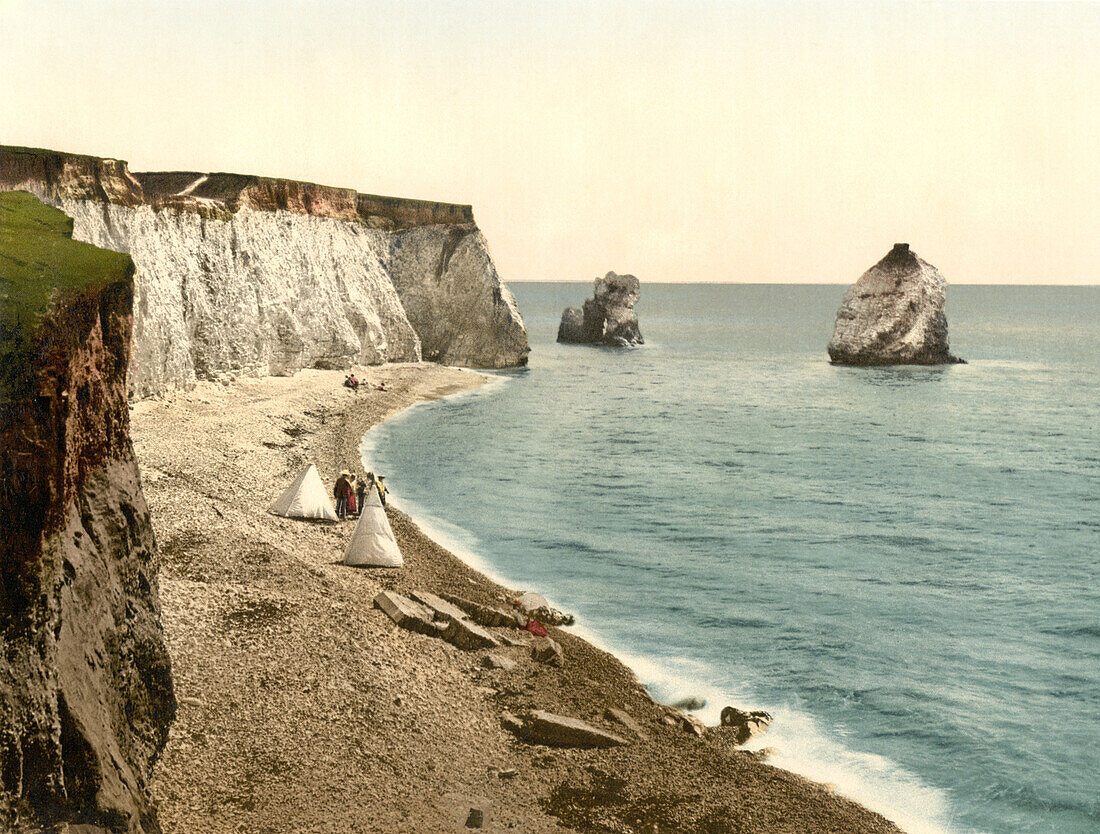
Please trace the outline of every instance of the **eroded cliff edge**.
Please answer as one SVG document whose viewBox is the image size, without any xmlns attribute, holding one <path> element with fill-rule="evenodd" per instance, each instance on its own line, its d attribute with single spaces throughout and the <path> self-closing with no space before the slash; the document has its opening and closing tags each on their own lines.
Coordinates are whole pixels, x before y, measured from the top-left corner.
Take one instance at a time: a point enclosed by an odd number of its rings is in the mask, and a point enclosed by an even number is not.
<svg viewBox="0 0 1100 834">
<path fill-rule="evenodd" d="M 175 708 L 170 664 L 161 627 L 155 542 L 130 440 L 126 382 L 132 324 L 134 266 L 130 257 L 72 241 L 72 220 L 24 192 L 0 195 L 0 530 L 0 829 L 19 832 L 63 830 L 79 824 L 82 832 L 159 832 L 147 790 L 152 767 L 165 742 Z"/>
<path fill-rule="evenodd" d="M 469 206 L 359 194 L 354 190 L 255 176 L 185 172 L 131 173 L 123 161 L 33 149 L 0 147 L 0 190 L 25 189 L 74 218 L 74 238 L 133 255 L 137 276 L 131 396 L 142 397 L 190 386 L 195 380 L 292 373 L 303 367 L 327 368 L 426 359 L 475 367 L 504 367 L 524 364 L 529 350 L 524 325 L 510 291 L 500 278 Z"/>
</svg>

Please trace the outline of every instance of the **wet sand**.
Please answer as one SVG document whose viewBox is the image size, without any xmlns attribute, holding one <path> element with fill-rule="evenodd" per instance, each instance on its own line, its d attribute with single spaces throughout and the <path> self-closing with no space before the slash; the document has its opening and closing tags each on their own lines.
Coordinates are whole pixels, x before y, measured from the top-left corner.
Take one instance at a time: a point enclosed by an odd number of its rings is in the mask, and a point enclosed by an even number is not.
<svg viewBox="0 0 1100 834">
<path fill-rule="evenodd" d="M 518 663 L 512 671 L 483 667 L 484 650 L 465 652 L 440 639 L 400 629 L 371 604 L 379 590 L 446 592 L 484 603 L 504 603 L 522 589 L 501 588 L 426 537 L 398 506 L 387 510 L 406 563 L 400 569 L 362 570 L 340 564 L 354 522 L 326 525 L 274 517 L 265 511 L 304 464 L 314 462 L 329 488 L 340 470 L 363 471 L 357 448 L 366 430 L 414 403 L 479 386 L 484 376 L 426 363 L 355 369 L 365 386 L 357 395 L 341 387 L 345 371 L 304 371 L 294 376 L 202 384 L 184 395 L 134 405 L 132 432 L 161 554 L 160 595 L 180 708 L 152 788 L 165 832 L 463 832 L 471 807 L 483 811 L 485 831 L 552 832 L 897 832 L 885 819 L 807 780 L 772 767 L 733 745 L 729 732 L 710 731 L 702 739 L 664 721 L 665 714 L 619 660 L 561 629 L 549 629 L 564 650 L 565 664 L 560 668 L 538 664 L 523 645 L 498 650 Z M 502 726 L 502 713 L 541 709 L 585 720 L 631 740 L 627 746 L 601 750 L 562 749 L 526 744 Z M 604 716 L 608 706 L 626 711 L 641 728 L 641 737 Z M 372 390 L 383 379 L 389 391 Z"/>
</svg>

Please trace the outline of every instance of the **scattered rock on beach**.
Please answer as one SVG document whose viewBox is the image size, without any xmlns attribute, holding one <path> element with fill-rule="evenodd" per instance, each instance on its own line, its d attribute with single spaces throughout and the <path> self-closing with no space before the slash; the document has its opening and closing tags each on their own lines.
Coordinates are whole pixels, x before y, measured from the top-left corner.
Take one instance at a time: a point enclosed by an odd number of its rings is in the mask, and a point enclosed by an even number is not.
<svg viewBox="0 0 1100 834">
<path fill-rule="evenodd" d="M 411 594 L 412 598 L 432 611 L 437 619 L 448 621 L 452 619 L 466 619 L 466 613 L 458 607 L 436 595 L 425 591 L 418 590 Z"/>
<path fill-rule="evenodd" d="M 638 723 L 624 710 L 611 707 L 605 709 L 604 716 L 608 719 L 620 724 L 632 732 L 636 737 L 645 739 L 648 736 Z"/>
<path fill-rule="evenodd" d="M 762 711 L 755 711 L 747 712 L 728 705 L 722 712 L 720 718 L 722 728 L 729 728 L 735 732 L 735 736 L 737 744 L 743 744 L 752 738 L 766 731 L 772 720 L 772 716 L 768 712 Z"/>
<path fill-rule="evenodd" d="M 425 606 L 392 591 L 382 591 L 374 599 L 374 606 L 382 611 L 399 626 L 420 633 L 434 635 L 438 635 L 438 630 L 434 624 L 434 617 L 432 611 Z"/>
<path fill-rule="evenodd" d="M 936 268 L 917 257 L 906 243 L 897 243 L 886 256 L 865 273 L 847 291 L 836 317 L 834 332 L 828 346 L 828 352 L 833 363 L 861 366 L 880 366 L 906 364 L 935 365 L 963 362 L 949 352 L 947 322 L 945 313 L 946 283 Z"/>
<path fill-rule="evenodd" d="M 469 619 L 462 618 L 460 619 L 451 619 L 447 624 L 442 634 L 443 639 L 464 650 L 471 651 L 483 648 L 495 648 L 500 646 L 499 641 L 491 634 Z"/>
<path fill-rule="evenodd" d="M 507 713 L 504 722 L 506 728 L 511 730 L 524 740 L 533 743 L 562 747 L 601 748 L 623 745 L 627 743 L 625 739 L 595 727 L 581 720 L 558 715 L 541 710 L 532 710 L 521 719 Z"/>
<path fill-rule="evenodd" d="M 693 716 L 687 714 L 671 706 L 662 706 L 663 717 L 663 721 L 670 726 L 676 726 L 685 731 L 700 737 L 704 736 L 708 728 L 701 720 Z"/>
<path fill-rule="evenodd" d="M 400 626 L 407 629 L 432 636 L 438 636 L 464 650 L 475 650 L 483 648 L 496 648 L 501 645 L 492 635 L 466 617 L 465 613 L 453 605 L 433 594 L 421 591 L 414 592 L 414 600 L 391 591 L 382 591 L 375 597 L 374 605 L 379 608 Z"/>
<path fill-rule="evenodd" d="M 551 638 L 547 637 L 536 638 L 532 646 L 532 657 L 539 662 L 559 667 L 564 665 L 564 655 L 561 646 Z"/>
<path fill-rule="evenodd" d="M 460 609 L 478 624 L 487 627 L 522 627 L 526 625 L 526 619 L 515 611 L 499 607 L 480 604 L 454 595 L 444 593 L 439 595 L 445 600 Z"/>
<path fill-rule="evenodd" d="M 489 653 L 483 658 L 482 663 L 486 668 L 499 669 L 506 671 L 511 671 L 515 669 L 517 665 L 515 661 L 498 653 Z"/>
</svg>

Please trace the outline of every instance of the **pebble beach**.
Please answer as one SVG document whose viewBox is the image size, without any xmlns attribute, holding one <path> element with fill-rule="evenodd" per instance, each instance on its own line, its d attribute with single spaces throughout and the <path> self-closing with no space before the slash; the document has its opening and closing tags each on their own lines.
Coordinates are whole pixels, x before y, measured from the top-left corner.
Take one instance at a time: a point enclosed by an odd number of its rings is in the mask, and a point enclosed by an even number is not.
<svg viewBox="0 0 1100 834">
<path fill-rule="evenodd" d="M 400 628 L 372 604 L 379 592 L 448 594 L 488 605 L 505 605 L 524 589 L 500 587 L 431 540 L 392 501 L 387 513 L 406 563 L 399 569 L 362 570 L 340 564 L 354 523 L 319 524 L 272 516 L 265 510 L 306 463 L 314 463 L 329 488 L 342 469 L 363 472 L 358 450 L 365 431 L 417 402 L 475 388 L 486 378 L 471 371 L 422 363 L 353 369 L 363 384 L 357 394 L 341 387 L 345 371 L 303 371 L 293 376 L 205 383 L 169 398 L 139 402 L 132 407 L 132 436 L 161 554 L 160 593 L 180 708 L 151 786 L 165 832 L 236 832 L 463 831 L 469 823 L 488 831 L 724 832 L 897 831 L 888 821 L 822 786 L 768 765 L 759 754 L 744 752 L 722 730 L 689 733 L 655 702 L 623 663 L 561 628 L 549 628 L 566 658 L 560 667 L 539 663 L 523 640 L 498 650 L 516 665 L 488 669 L 484 650 L 465 651 L 443 640 Z M 507 730 L 505 717 L 543 709 L 621 735 L 629 743 L 609 749 L 560 748 L 528 743 Z M 611 709 L 629 715 L 633 728 L 611 718 Z"/>
</svg>

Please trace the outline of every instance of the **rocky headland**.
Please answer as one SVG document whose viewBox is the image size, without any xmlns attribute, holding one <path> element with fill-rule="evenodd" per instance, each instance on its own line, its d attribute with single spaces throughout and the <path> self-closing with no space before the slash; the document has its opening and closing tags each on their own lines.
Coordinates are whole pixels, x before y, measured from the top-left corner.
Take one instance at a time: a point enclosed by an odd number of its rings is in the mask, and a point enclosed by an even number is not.
<svg viewBox="0 0 1100 834">
<path fill-rule="evenodd" d="M 360 194 L 353 190 L 258 176 L 191 172 L 131 173 L 125 161 L 0 145 L 0 190 L 26 190 L 74 218 L 74 239 L 132 255 L 137 270 L 131 396 L 138 398 L 190 387 L 198 380 L 286 374 L 308 367 L 327 368 L 429 359 L 443 363 L 480 367 L 524 365 L 529 348 L 524 325 L 509 289 L 501 280 L 469 206 Z"/>
<path fill-rule="evenodd" d="M 134 265 L 128 256 L 72 241 L 73 221 L 24 192 L 0 194 L 0 292 L 3 337 L 0 341 L 0 515 L 0 769 L 0 829 L 17 832 L 79 831 L 83 834 L 160 831 L 148 791 L 152 767 L 165 742 L 175 709 L 171 668 L 161 626 L 156 545 L 130 438 L 126 383 L 132 323 Z"/>
<path fill-rule="evenodd" d="M 640 296 L 640 282 L 634 275 L 619 275 L 612 271 L 602 278 L 595 279 L 593 297 L 586 300 L 581 308 L 570 307 L 563 311 L 557 338 L 558 342 L 620 346 L 630 346 L 644 343 L 634 308 Z"/>
<path fill-rule="evenodd" d="M 897 243 L 886 256 L 866 272 L 846 292 L 836 318 L 834 332 L 828 346 L 828 353 L 833 363 L 862 366 L 880 366 L 905 364 L 932 365 L 958 363 L 964 361 L 950 354 L 945 309 L 947 284 L 936 268 L 916 256 L 906 243 Z"/>
<path fill-rule="evenodd" d="M 0 553 L 0 825 L 19 834 L 152 834 L 156 832 L 288 832 L 511 830 L 530 832 L 897 832 L 889 822 L 823 786 L 770 766 L 740 745 L 766 728 L 771 716 L 730 707 L 718 728 L 653 700 L 623 663 L 558 626 L 567 616 L 522 629 L 511 604 L 521 591 L 499 586 L 432 541 L 392 502 L 386 511 L 405 562 L 397 569 L 361 570 L 341 563 L 354 524 L 315 524 L 263 512 L 307 461 L 330 483 L 342 469 L 361 470 L 360 442 L 367 429 L 416 402 L 479 386 L 483 375 L 399 358 L 502 364 L 527 357 L 522 324 L 466 207 L 375 198 L 303 183 L 232 175 L 132 174 L 118 161 L 6 148 L 0 155 L 0 191 L 20 185 L 68 212 L 75 222 L 24 191 L 0 195 L 3 295 L 0 512 L 6 534 Z M 597 281 L 592 328 L 609 344 L 637 344 L 637 278 L 611 275 Z M 342 387 L 343 368 L 353 365 L 363 384 L 357 392 Z M 75 242 L 74 230 L 134 256 Z"/>
</svg>

